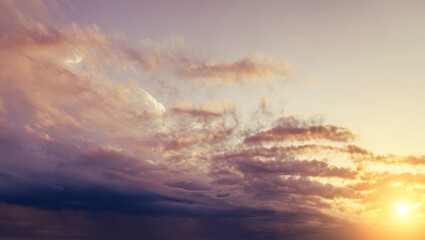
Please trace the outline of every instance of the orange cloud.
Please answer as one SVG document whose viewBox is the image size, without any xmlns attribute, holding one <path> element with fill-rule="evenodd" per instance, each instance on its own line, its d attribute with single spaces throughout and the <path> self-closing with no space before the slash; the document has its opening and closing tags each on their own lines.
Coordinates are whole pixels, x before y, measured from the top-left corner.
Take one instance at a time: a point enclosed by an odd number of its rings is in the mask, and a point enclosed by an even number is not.
<svg viewBox="0 0 425 240">
<path fill-rule="evenodd" d="M 247 80 L 255 82 L 256 81 L 263 81 L 272 76 L 276 77 L 278 79 L 287 79 L 291 74 L 291 70 L 288 64 L 284 61 L 277 61 L 267 58 L 259 56 L 248 58 L 246 58 L 236 61 L 227 60 L 219 62 L 194 65 L 189 66 L 184 72 L 184 76 L 188 78 L 195 78 L 211 82 L 219 82 L 227 84 L 233 84 L 239 82 L 243 82 Z"/>
<path fill-rule="evenodd" d="M 327 140 L 334 141 L 345 142 L 349 141 L 353 139 L 355 135 L 347 128 L 331 125 L 317 125 L 319 126 L 299 127 L 278 126 L 270 129 L 245 138 L 244 141 L 245 143 L 256 144 L 260 144 L 264 142 L 294 141 L 319 140 Z"/>
</svg>

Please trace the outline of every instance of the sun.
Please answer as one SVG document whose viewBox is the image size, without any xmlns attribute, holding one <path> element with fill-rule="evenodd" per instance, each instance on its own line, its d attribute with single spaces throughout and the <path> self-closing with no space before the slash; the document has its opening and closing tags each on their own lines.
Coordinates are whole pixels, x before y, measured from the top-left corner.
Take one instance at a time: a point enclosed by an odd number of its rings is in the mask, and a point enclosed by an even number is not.
<svg viewBox="0 0 425 240">
<path fill-rule="evenodd" d="M 411 208 L 408 203 L 395 203 L 394 205 L 396 208 L 396 216 L 399 217 L 407 217 L 410 213 Z"/>
</svg>

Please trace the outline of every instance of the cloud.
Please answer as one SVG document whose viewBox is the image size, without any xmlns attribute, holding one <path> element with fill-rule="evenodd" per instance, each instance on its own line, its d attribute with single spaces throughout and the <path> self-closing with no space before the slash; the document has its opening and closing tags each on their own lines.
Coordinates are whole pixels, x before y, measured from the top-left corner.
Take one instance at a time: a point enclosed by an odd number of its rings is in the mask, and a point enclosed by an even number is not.
<svg viewBox="0 0 425 240">
<path fill-rule="evenodd" d="M 238 82 L 248 80 L 253 81 L 262 81 L 272 76 L 276 77 L 278 79 L 285 79 L 293 73 L 287 62 L 283 61 L 276 61 L 272 59 L 260 56 L 256 56 L 254 57 L 246 58 L 235 61 L 225 60 L 220 62 L 197 64 L 190 65 L 184 72 L 184 76 L 187 78 L 191 78 L 202 79 L 211 82 L 221 82 L 227 84 L 233 84 Z"/>
<path fill-rule="evenodd" d="M 331 166 L 327 163 L 322 161 L 313 160 L 309 161 L 296 161 L 292 160 L 286 161 L 269 161 L 265 162 L 252 160 L 250 161 L 245 160 L 240 162 L 238 167 L 245 173 L 253 174 L 257 176 L 263 174 L 272 173 L 270 174 L 291 175 L 309 176 L 324 177 L 330 177 L 355 178 L 357 174 L 354 170 L 347 168 L 342 168 Z"/>
<path fill-rule="evenodd" d="M 355 136 L 348 128 L 331 125 L 308 125 L 308 123 L 302 122 L 293 117 L 279 119 L 278 125 L 270 129 L 255 134 L 251 136 L 247 136 L 244 140 L 245 143 L 254 144 L 260 144 L 264 142 L 294 141 L 321 140 L 325 140 L 341 142 L 347 142 L 353 140 Z"/>
<path fill-rule="evenodd" d="M 223 99 L 222 101 L 208 102 L 202 104 L 201 106 L 197 107 L 192 106 L 189 102 L 180 101 L 176 107 L 170 109 L 171 112 L 175 114 L 182 114 L 191 116 L 196 117 L 206 118 L 213 117 L 219 117 L 225 114 L 230 114 L 234 113 L 234 105 L 231 100 Z"/>
<path fill-rule="evenodd" d="M 354 220 L 374 213 L 378 219 L 386 219 L 380 204 L 388 204 L 379 196 L 403 194 L 421 203 L 420 192 L 425 183 L 421 172 L 411 168 L 423 165 L 422 157 L 410 156 L 378 155 L 352 143 L 357 137 L 346 127 L 323 123 L 321 119 L 304 120 L 296 116 L 283 116 L 267 110 L 265 100 L 253 117 L 258 123 L 240 113 L 244 103 L 207 94 L 212 86 L 206 83 L 235 84 L 288 78 L 293 72 L 286 62 L 257 56 L 234 61 L 201 61 L 184 52 L 174 51 L 166 43 L 151 44 L 144 41 L 139 45 L 128 44 L 123 37 L 108 35 L 95 25 L 65 24 L 63 28 L 53 24 L 49 7 L 43 2 L 22 2 L 3 1 L 0 11 L 0 212 L 5 218 L 0 221 L 0 236 L 28 239 L 47 237 L 77 239 L 87 238 L 132 239 L 141 237 L 167 239 L 172 232 L 176 239 L 250 239 L 340 239 Z M 197 88 L 184 99 L 197 99 L 200 95 L 208 97 L 207 101 L 178 102 L 176 95 L 164 90 L 164 85 L 177 93 L 189 85 Z M 388 171 L 385 167 L 408 165 L 410 171 Z"/>
</svg>

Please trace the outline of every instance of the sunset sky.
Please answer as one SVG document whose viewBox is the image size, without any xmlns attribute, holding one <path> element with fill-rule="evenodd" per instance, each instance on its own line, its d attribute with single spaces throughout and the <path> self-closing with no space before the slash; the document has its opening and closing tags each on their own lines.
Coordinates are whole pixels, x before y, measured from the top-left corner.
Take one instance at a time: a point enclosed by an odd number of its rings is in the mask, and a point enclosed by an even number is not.
<svg viewBox="0 0 425 240">
<path fill-rule="evenodd" d="M 255 239 L 331 240 L 386 239 L 425 239 L 425 50 L 425 1 L 303 1 L 172 1 L 41 1 L 0 0 L 0 239 Z"/>
</svg>

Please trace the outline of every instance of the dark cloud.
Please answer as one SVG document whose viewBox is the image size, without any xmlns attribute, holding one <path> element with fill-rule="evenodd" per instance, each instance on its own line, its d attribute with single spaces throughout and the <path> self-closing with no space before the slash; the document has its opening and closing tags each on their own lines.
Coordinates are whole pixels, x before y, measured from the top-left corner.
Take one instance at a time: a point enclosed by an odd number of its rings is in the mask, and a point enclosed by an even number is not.
<svg viewBox="0 0 425 240">
<path fill-rule="evenodd" d="M 269 161 L 265 162 L 252 160 L 250 161 L 245 160 L 238 163 L 238 167 L 243 173 L 248 174 L 252 174 L 256 175 L 265 174 L 293 175 L 306 176 L 331 177 L 351 178 L 352 179 L 356 177 L 357 172 L 349 168 L 342 168 L 331 166 L 325 162 L 315 160 L 309 161 L 296 161 L 292 160 L 288 161 Z"/>
<path fill-rule="evenodd" d="M 2 218 L 0 222 L 0 235 L 6 239 L 47 239 L 56 238 L 79 239 L 162 239 L 280 239 L 306 239 L 313 236 L 322 236 L 316 239 L 336 239 L 347 234 L 348 230 L 338 233 L 334 231 L 343 226 L 350 227 L 344 221 L 324 216 L 316 212 L 303 212 L 271 215 L 242 218 L 220 217 L 216 218 L 200 217 L 181 217 L 169 216 L 129 215 L 110 212 L 94 212 L 67 210 L 58 211 L 54 210 L 46 210 L 7 204 L 1 204 Z M 316 226 L 307 222 L 301 223 L 302 219 L 320 220 L 328 223 L 328 226 L 320 225 Z M 26 213 L 26 218 L 23 222 L 17 215 Z M 296 230 L 290 222 L 298 222 Z"/>
<path fill-rule="evenodd" d="M 176 188 L 180 188 L 185 190 L 194 191 L 204 191 L 212 189 L 207 186 L 201 184 L 189 182 L 181 182 L 181 181 L 179 182 L 167 183 L 166 185 L 170 187 Z"/>
<path fill-rule="evenodd" d="M 224 194 L 217 194 L 216 197 L 222 198 L 230 196 L 232 194 L 226 193 Z"/>
</svg>

